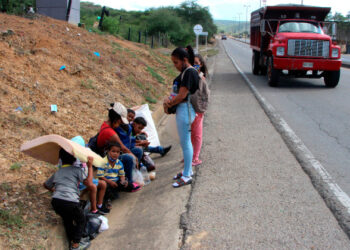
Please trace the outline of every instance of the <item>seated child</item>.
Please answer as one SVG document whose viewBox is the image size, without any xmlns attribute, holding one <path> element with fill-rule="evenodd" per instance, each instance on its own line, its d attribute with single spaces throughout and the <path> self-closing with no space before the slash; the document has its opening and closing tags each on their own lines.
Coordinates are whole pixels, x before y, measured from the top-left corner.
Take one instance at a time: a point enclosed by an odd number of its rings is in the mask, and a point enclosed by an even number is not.
<svg viewBox="0 0 350 250">
<path fill-rule="evenodd" d="M 89 197 L 91 205 L 91 213 L 104 215 L 110 212 L 110 211 L 103 202 L 105 193 L 106 191 L 107 185 L 105 181 L 93 178 L 92 180 L 92 184 L 84 183 L 79 182 L 79 188 L 80 192 L 87 190 L 89 193 Z M 83 167 L 84 163 L 82 163 Z"/>
<path fill-rule="evenodd" d="M 121 150 L 121 146 L 116 142 L 112 142 L 114 143 L 109 143 L 106 149 L 107 150 L 107 154 L 105 158 L 105 166 L 99 167 L 97 173 L 97 177 L 101 180 L 105 181 L 107 184 L 107 188 L 106 193 L 104 199 L 109 202 L 118 196 L 118 191 L 122 191 L 131 192 L 136 191 L 141 188 L 133 184 L 129 183 L 125 176 L 124 167 L 122 162 L 118 159 Z"/>
<path fill-rule="evenodd" d="M 147 139 L 147 135 L 143 130 L 147 125 L 147 121 L 142 117 L 138 117 L 136 118 L 135 118 L 132 124 L 132 136 L 134 136 L 136 140 L 136 142 L 135 140 L 136 146 L 140 146 L 144 147 L 144 152 L 157 153 L 161 155 L 162 157 L 166 155 L 170 150 L 172 146 L 171 145 L 167 147 L 158 146 L 154 147 L 153 146 L 149 146 L 150 142 Z"/>
<path fill-rule="evenodd" d="M 53 192 L 52 201 L 51 203 L 55 212 L 61 216 L 70 245 L 70 249 L 85 249 L 90 246 L 90 241 L 83 241 L 82 236 L 86 221 L 83 211 L 79 204 L 79 191 L 77 187 L 79 183 L 85 181 L 88 185 L 92 185 L 92 166 L 93 158 L 89 156 L 87 165 L 88 169 L 88 175 L 80 166 L 78 167 L 73 165 L 76 160 L 77 159 L 62 148 L 59 153 L 59 157 L 62 163 L 62 167 L 44 183 L 44 187 Z"/>
<path fill-rule="evenodd" d="M 130 124 L 135 118 L 135 114 L 136 115 L 135 111 L 131 109 L 127 109 L 127 118 Z"/>
<path fill-rule="evenodd" d="M 93 178 L 92 183 L 88 183 L 85 181 L 84 183 L 80 182 L 79 185 L 79 189 L 81 193 L 86 189 L 89 193 L 89 197 L 91 205 L 91 213 L 95 213 L 94 214 L 98 213 L 104 215 L 110 212 L 108 208 L 103 204 L 103 200 L 107 186 L 105 181 Z M 84 139 L 80 136 L 76 136 L 70 140 L 77 143 L 82 146 L 85 147 L 85 143 Z M 87 168 L 86 163 L 82 163 L 78 160 L 73 164 L 76 166 L 81 167 L 85 170 L 87 170 Z M 98 196 L 97 205 L 96 202 L 96 197 Z"/>
</svg>

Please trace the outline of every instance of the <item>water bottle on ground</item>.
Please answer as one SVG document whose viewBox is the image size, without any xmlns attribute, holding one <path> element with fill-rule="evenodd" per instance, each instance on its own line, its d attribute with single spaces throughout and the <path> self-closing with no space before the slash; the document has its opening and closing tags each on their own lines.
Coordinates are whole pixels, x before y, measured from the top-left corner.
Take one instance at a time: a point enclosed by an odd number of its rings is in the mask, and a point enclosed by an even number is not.
<svg viewBox="0 0 350 250">
<path fill-rule="evenodd" d="M 144 180 L 144 184 L 146 185 L 150 183 L 151 181 L 149 177 L 149 175 L 146 167 L 145 166 L 141 166 L 140 170 Z"/>
</svg>

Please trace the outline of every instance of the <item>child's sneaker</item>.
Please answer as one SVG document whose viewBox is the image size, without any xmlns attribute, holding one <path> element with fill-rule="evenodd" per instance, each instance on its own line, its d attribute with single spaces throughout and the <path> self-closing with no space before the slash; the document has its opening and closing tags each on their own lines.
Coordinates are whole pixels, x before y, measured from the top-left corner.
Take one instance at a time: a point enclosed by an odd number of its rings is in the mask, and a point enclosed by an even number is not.
<svg viewBox="0 0 350 250">
<path fill-rule="evenodd" d="M 104 215 L 109 213 L 110 212 L 110 208 L 109 210 L 105 205 L 104 203 L 101 208 L 98 208 L 97 206 L 98 212 L 99 214 Z"/>
<path fill-rule="evenodd" d="M 70 249 L 71 250 L 84 250 L 90 247 L 91 243 L 90 241 L 81 240 L 78 246 L 79 247 L 75 247 L 71 246 Z"/>
</svg>

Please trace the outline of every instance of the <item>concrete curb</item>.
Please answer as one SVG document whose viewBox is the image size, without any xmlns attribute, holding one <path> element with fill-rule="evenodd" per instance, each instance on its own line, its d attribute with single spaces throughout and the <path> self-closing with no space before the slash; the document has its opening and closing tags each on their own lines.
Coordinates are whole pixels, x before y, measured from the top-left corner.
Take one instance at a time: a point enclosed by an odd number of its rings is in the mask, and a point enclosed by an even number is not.
<svg viewBox="0 0 350 250">
<path fill-rule="evenodd" d="M 341 66 L 345 68 L 350 68 L 350 64 L 342 62 L 342 65 Z"/>
<path fill-rule="evenodd" d="M 191 207 L 192 194 L 196 184 L 196 180 L 199 166 L 194 166 L 196 167 L 192 167 L 195 169 L 193 178 L 193 181 L 191 185 L 190 193 L 186 206 L 186 212 L 182 213 L 180 218 L 179 227 L 179 228 L 183 230 L 183 232 L 179 241 L 179 249 L 183 249 L 185 245 L 188 233 L 189 211 Z M 209 88 L 210 88 L 213 77 L 214 70 L 215 68 L 217 55 L 211 57 L 213 61 L 210 64 L 207 59 L 207 65 L 209 69 L 209 77 L 207 81 Z M 219 44 L 215 45 L 218 46 L 218 45 Z M 204 118 L 205 120 L 205 115 Z"/>
<path fill-rule="evenodd" d="M 244 79 L 262 108 L 270 120 L 285 142 L 291 152 L 295 157 L 305 172 L 309 177 L 313 185 L 324 200 L 326 204 L 333 213 L 339 224 L 350 239 L 350 197 L 339 187 L 321 164 L 299 138 L 275 109 L 259 92 L 245 74 L 244 74 L 235 61 L 228 53 L 224 44 L 225 51 L 227 55 L 231 60 L 234 66 Z"/>
</svg>

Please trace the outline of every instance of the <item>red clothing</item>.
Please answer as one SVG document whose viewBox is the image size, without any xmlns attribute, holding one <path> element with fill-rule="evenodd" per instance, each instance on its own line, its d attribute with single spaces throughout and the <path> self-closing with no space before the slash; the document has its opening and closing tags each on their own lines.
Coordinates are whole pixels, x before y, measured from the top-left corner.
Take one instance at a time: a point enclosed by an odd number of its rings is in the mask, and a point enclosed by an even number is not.
<svg viewBox="0 0 350 250">
<path fill-rule="evenodd" d="M 108 144 L 111 137 L 117 133 L 115 132 L 105 121 L 101 126 L 97 140 L 97 145 L 99 148 L 103 148 Z"/>
</svg>

